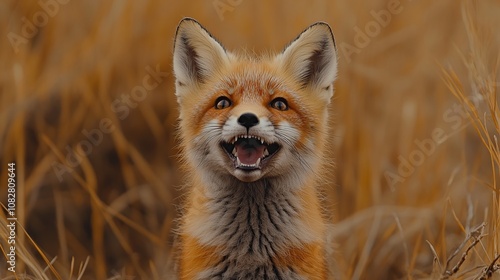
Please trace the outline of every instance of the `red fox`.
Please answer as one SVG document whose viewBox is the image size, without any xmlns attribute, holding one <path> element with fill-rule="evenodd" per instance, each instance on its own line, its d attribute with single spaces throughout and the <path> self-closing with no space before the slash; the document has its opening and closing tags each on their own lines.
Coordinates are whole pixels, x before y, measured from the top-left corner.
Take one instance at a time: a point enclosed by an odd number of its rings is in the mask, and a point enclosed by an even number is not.
<svg viewBox="0 0 500 280">
<path fill-rule="evenodd" d="M 179 126 L 183 161 L 189 175 L 187 184 L 188 190 L 179 232 L 179 259 L 177 268 L 180 279 L 327 279 L 329 274 L 325 249 L 327 223 L 321 208 L 318 183 L 322 176 L 321 167 L 330 160 L 325 156 L 328 128 L 328 106 L 333 94 L 333 86 L 337 73 L 337 53 L 333 34 L 328 24 L 319 22 L 308 27 L 280 53 L 274 56 L 252 57 L 248 55 L 237 55 L 226 50 L 211 34 L 194 19 L 186 18 L 180 22 L 175 35 L 173 65 L 176 81 L 176 95 L 180 108 Z"/>
</svg>

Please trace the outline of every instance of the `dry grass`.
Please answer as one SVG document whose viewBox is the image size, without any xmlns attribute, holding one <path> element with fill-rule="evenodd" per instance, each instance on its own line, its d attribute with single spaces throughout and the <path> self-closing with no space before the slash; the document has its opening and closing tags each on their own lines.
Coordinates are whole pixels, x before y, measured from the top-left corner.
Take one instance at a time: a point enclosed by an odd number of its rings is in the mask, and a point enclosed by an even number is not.
<svg viewBox="0 0 500 280">
<path fill-rule="evenodd" d="M 279 50 L 302 29 L 314 21 L 323 20 L 332 24 L 340 51 L 340 73 L 332 111 L 334 116 L 332 156 L 337 164 L 326 187 L 327 205 L 334 213 L 334 240 L 338 245 L 337 269 L 341 279 L 500 279 L 500 189 L 497 182 L 500 174 L 499 113 L 497 92 L 499 88 L 500 4 L 494 0 L 473 1 L 443 0 L 400 1 L 400 10 L 382 27 L 351 55 L 346 54 L 346 44 L 355 45 L 356 27 L 363 29 L 374 22 L 372 11 L 380 11 L 396 0 L 354 1 L 243 1 L 69 1 L 15 49 L 6 36 L 10 31 L 22 35 L 23 17 L 32 21 L 33 15 L 43 9 L 34 1 L 1 1 L 0 80 L 0 201 L 6 202 L 7 163 L 15 161 L 17 168 L 17 275 L 8 272 L 6 262 L 0 262 L 0 279 L 171 279 L 176 211 L 182 196 L 181 177 L 177 168 L 174 129 L 177 114 L 171 71 L 172 38 L 177 22 L 184 16 L 196 17 L 230 49 Z M 148 74 L 147 67 L 169 73 L 141 101 L 118 109 L 112 105 L 124 96 L 130 96 Z M 93 149 L 58 178 L 53 165 L 67 163 L 68 156 L 89 148 Z M 0 242 L 3 255 L 8 251 L 5 211 L 1 211 Z M 93 132 L 100 128 L 103 137 L 90 146 L 78 145 L 88 139 L 82 131 Z M 213 3 L 234 3 L 223 14 L 223 21 L 218 15 Z M 101 121 L 114 124 L 111 132 L 101 129 Z M 405 168 L 406 159 L 415 163 Z"/>
</svg>

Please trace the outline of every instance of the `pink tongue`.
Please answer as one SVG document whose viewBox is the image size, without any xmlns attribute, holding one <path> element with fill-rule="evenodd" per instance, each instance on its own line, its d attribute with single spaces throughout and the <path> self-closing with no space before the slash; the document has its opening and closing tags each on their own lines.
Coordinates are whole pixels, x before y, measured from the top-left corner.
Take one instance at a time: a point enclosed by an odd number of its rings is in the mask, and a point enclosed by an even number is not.
<svg viewBox="0 0 500 280">
<path fill-rule="evenodd" d="M 237 155 L 241 163 L 248 165 L 252 165 L 256 163 L 258 159 L 263 157 L 263 154 L 265 149 L 265 145 L 251 146 L 247 144 L 243 143 L 244 144 L 236 144 Z"/>
</svg>

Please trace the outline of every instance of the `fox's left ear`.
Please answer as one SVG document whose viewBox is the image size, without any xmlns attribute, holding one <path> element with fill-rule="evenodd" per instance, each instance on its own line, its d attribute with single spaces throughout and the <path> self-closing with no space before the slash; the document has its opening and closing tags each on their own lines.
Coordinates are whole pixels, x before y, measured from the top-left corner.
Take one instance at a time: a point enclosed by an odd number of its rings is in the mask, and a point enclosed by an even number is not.
<svg viewBox="0 0 500 280">
<path fill-rule="evenodd" d="M 301 83 L 303 87 L 319 93 L 321 98 L 324 98 L 328 103 L 333 95 L 333 82 L 335 81 L 337 73 L 337 53 L 333 33 L 329 25 L 323 22 L 319 22 L 312 25 L 305 30 L 293 41 L 285 49 L 281 54 L 277 56 L 277 59 L 283 69 Z"/>
</svg>

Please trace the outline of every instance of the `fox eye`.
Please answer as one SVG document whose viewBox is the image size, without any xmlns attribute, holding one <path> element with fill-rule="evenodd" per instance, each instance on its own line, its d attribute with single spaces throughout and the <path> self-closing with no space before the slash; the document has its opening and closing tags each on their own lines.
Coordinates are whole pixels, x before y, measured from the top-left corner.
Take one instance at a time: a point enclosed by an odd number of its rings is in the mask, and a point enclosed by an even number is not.
<svg viewBox="0 0 500 280">
<path fill-rule="evenodd" d="M 215 109 L 224 109 L 229 107 L 230 105 L 231 107 L 231 103 L 230 99 L 224 96 L 221 96 L 217 98 L 215 102 Z"/>
<path fill-rule="evenodd" d="M 284 111 L 288 110 L 288 105 L 286 99 L 282 98 L 283 97 L 278 97 L 271 101 L 270 105 L 275 109 L 282 111 Z"/>
</svg>

